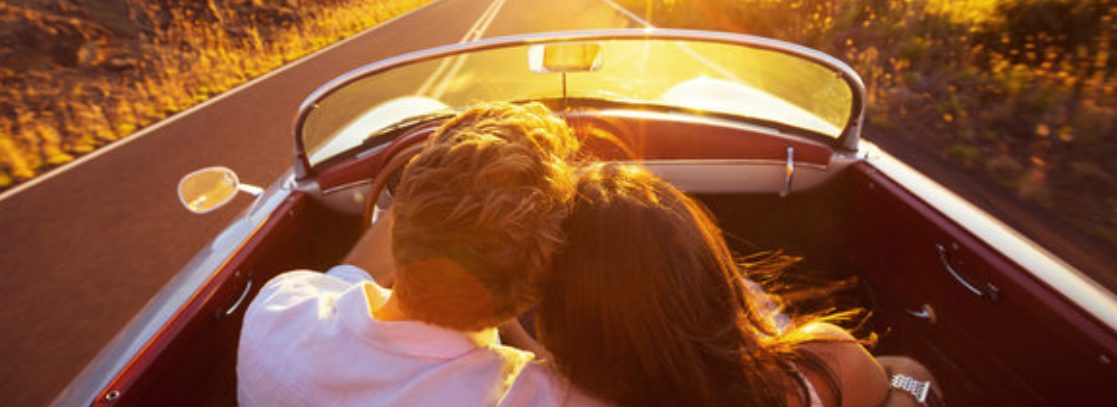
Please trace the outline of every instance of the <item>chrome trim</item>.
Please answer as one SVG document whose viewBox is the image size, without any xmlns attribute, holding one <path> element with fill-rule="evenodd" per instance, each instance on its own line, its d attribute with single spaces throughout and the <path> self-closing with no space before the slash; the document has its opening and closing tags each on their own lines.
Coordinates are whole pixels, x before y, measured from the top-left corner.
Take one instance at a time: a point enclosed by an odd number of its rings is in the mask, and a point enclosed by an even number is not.
<svg viewBox="0 0 1117 407">
<path fill-rule="evenodd" d="M 240 243 L 247 239 L 290 194 L 292 190 L 285 187 L 294 176 L 290 170 L 267 189 L 263 195 L 234 220 L 161 289 L 130 321 L 86 366 L 53 401 L 52 405 L 62 406 L 89 405 L 100 397 L 100 393 L 130 362 L 191 298 L 223 263 L 234 254 Z"/>
<path fill-rule="evenodd" d="M 794 147 L 787 147 L 787 157 L 786 161 L 784 183 L 780 193 L 780 198 L 785 198 L 790 194 L 792 178 L 795 170 L 794 151 Z"/>
<path fill-rule="evenodd" d="M 688 193 L 729 193 L 778 194 L 782 186 L 784 174 L 783 161 L 779 160 L 647 160 L 643 161 L 613 161 L 641 165 L 650 171 Z M 803 165 L 790 194 L 812 190 L 841 173 L 846 163 L 837 162 L 832 166 Z"/>
<path fill-rule="evenodd" d="M 871 142 L 861 141 L 859 154 L 878 171 L 895 181 L 911 193 L 1015 263 L 1038 280 L 1059 293 L 1072 303 L 1089 313 L 1113 332 L 1117 334 L 1117 296 L 1085 274 L 1012 228 L 936 182 L 890 155 Z"/>
<path fill-rule="evenodd" d="M 536 33 L 508 36 L 443 46 L 413 52 L 382 60 L 351 71 L 336 78 L 317 88 L 301 103 L 294 122 L 295 150 L 295 176 L 301 180 L 312 173 L 301 137 L 303 122 L 320 100 L 345 85 L 370 75 L 402 66 L 462 53 L 515 46 L 574 41 L 592 41 L 628 39 L 685 40 L 730 44 L 778 52 L 812 61 L 832 70 L 840 76 L 851 88 L 852 105 L 848 122 L 835 143 L 837 148 L 852 151 L 857 151 L 865 109 L 866 90 L 860 77 L 848 65 L 829 55 L 813 49 L 782 41 L 742 34 L 694 30 L 647 28 L 609 29 Z"/>
<path fill-rule="evenodd" d="M 356 181 L 332 187 L 328 189 L 320 191 L 320 195 L 324 195 L 322 196 L 333 194 L 337 192 L 347 190 L 356 187 L 367 185 L 372 183 L 372 179 L 367 178 Z"/>
<path fill-rule="evenodd" d="M 242 304 L 247 297 L 252 287 L 252 281 L 250 278 L 241 294 L 238 298 L 227 310 L 223 312 L 224 316 L 231 316 Z"/>
<path fill-rule="evenodd" d="M 721 165 L 735 165 L 739 166 L 752 165 L 761 165 L 781 167 L 786 167 L 786 161 L 774 159 L 649 159 L 647 160 L 610 160 L 610 162 L 615 162 L 633 164 L 663 166 L 667 165 L 678 166 Z M 831 166 L 814 163 L 796 162 L 796 166 L 826 171 Z"/>
<path fill-rule="evenodd" d="M 355 157 L 358 159 L 362 159 L 367 157 L 378 153 L 387 148 L 392 143 L 386 143 L 381 145 L 380 145 L 364 151 L 358 152 Z"/>
<path fill-rule="evenodd" d="M 936 244 L 937 253 L 940 261 L 945 270 L 958 282 L 971 293 L 979 297 L 984 297 L 985 293 L 973 285 L 958 273 L 950 263 L 948 256 L 947 249 L 941 244 Z"/>
<path fill-rule="evenodd" d="M 107 392 L 103 399 L 106 401 L 111 401 L 109 402 L 116 400 L 121 394 L 120 392 L 116 390 L 112 390 L 112 391 Z"/>
<path fill-rule="evenodd" d="M 342 213 L 360 215 L 364 208 L 364 201 L 367 197 L 367 190 L 371 188 L 372 180 L 368 178 L 333 187 L 323 191 L 320 185 L 312 178 L 299 181 L 296 189 L 303 193 L 310 199 L 330 209 Z"/>
<path fill-rule="evenodd" d="M 937 315 L 933 308 L 930 304 L 923 304 L 919 310 L 904 309 L 904 311 L 913 317 L 926 320 L 932 324 L 937 323 Z"/>
</svg>

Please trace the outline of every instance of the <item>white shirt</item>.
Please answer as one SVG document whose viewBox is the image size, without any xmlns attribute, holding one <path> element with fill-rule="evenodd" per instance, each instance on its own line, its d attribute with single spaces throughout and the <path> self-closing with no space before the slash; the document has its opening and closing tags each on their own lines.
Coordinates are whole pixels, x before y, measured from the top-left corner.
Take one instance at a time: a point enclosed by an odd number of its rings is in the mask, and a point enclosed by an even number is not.
<svg viewBox="0 0 1117 407">
<path fill-rule="evenodd" d="M 531 353 L 500 345 L 495 328 L 469 334 L 416 321 L 377 321 L 370 312 L 386 303 L 390 291 L 375 284 L 366 272 L 354 266 L 340 265 L 325 274 L 311 271 L 295 271 L 279 275 L 264 286 L 247 310 L 239 344 L 237 367 L 239 404 L 249 406 L 347 406 L 352 405 L 459 406 L 581 405 L 598 403 L 575 391 L 546 366 L 534 360 Z"/>
</svg>

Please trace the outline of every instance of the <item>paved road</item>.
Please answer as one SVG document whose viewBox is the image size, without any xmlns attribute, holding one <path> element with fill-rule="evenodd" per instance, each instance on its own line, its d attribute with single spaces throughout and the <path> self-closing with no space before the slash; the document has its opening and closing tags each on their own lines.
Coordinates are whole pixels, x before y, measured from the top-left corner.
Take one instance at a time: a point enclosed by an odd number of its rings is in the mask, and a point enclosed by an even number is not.
<svg viewBox="0 0 1117 407">
<path fill-rule="evenodd" d="M 238 197 L 231 206 L 204 216 L 191 215 L 179 206 L 174 189 L 179 177 L 192 170 L 211 165 L 225 165 L 237 171 L 245 182 L 266 185 L 291 166 L 293 145 L 290 123 L 301 100 L 315 88 L 336 75 L 379 59 L 423 48 L 462 41 L 472 26 L 483 30 L 482 37 L 541 31 L 632 26 L 632 20 L 601 0 L 441 0 L 291 65 L 193 110 L 178 115 L 93 157 L 47 175 L 43 180 L 0 198 L 0 327 L 0 405 L 42 405 L 50 402 L 113 335 L 201 248 L 251 202 L 247 196 Z M 501 3 L 491 24 L 475 24 L 494 1 Z"/>
</svg>

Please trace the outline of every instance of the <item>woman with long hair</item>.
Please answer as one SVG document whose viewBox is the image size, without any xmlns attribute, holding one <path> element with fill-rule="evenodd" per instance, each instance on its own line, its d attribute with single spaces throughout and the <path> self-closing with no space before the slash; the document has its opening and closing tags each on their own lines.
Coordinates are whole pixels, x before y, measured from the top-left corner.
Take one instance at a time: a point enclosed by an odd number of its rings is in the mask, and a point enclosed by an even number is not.
<svg viewBox="0 0 1117 407">
<path fill-rule="evenodd" d="M 574 205 L 563 226 L 568 244 L 556 258 L 536 315 L 539 338 L 558 370 L 574 385 L 594 397 L 619 405 L 664 406 L 726 405 L 741 406 L 866 406 L 916 404 L 910 394 L 890 392 L 886 370 L 847 331 L 826 322 L 827 317 L 792 318 L 788 324 L 776 324 L 769 300 L 749 287 L 711 215 L 699 203 L 640 167 L 616 164 L 594 164 L 582 170 Z M 910 360 L 901 360 L 910 374 L 929 380 L 929 373 Z"/>
</svg>

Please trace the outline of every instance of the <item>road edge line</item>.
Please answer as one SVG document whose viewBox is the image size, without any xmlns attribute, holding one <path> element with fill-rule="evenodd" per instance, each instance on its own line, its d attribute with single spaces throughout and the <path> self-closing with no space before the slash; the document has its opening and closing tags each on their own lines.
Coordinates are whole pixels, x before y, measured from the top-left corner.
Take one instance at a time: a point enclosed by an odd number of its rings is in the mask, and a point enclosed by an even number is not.
<svg viewBox="0 0 1117 407">
<path fill-rule="evenodd" d="M 623 7 L 611 0 L 601 0 L 609 5 L 623 14 L 627 17 L 640 24 L 644 26 L 644 28 L 656 28 L 651 23 L 644 19 L 640 17 L 631 11 Z"/>
<path fill-rule="evenodd" d="M 486 19 L 488 15 L 492 14 L 500 0 L 493 0 L 480 16 L 473 23 L 456 43 L 463 43 L 475 40 L 471 38 Z M 435 70 L 421 85 L 415 93 L 421 95 L 428 93 L 431 87 L 433 87 L 437 77 L 442 76 L 444 72 L 449 65 L 449 60 L 443 60 Z"/>
<path fill-rule="evenodd" d="M 443 78 L 431 92 L 431 97 L 441 100 L 452 78 L 455 77 L 465 62 L 466 55 L 458 55 L 449 70 L 443 73 Z M 485 33 L 491 25 L 500 11 L 507 2 L 507 0 L 495 0 L 493 9 L 487 16 L 483 16 L 483 21 L 478 20 L 482 24 L 478 26 L 470 33 L 473 38 L 469 41 L 477 41 L 483 38 Z"/>
</svg>

